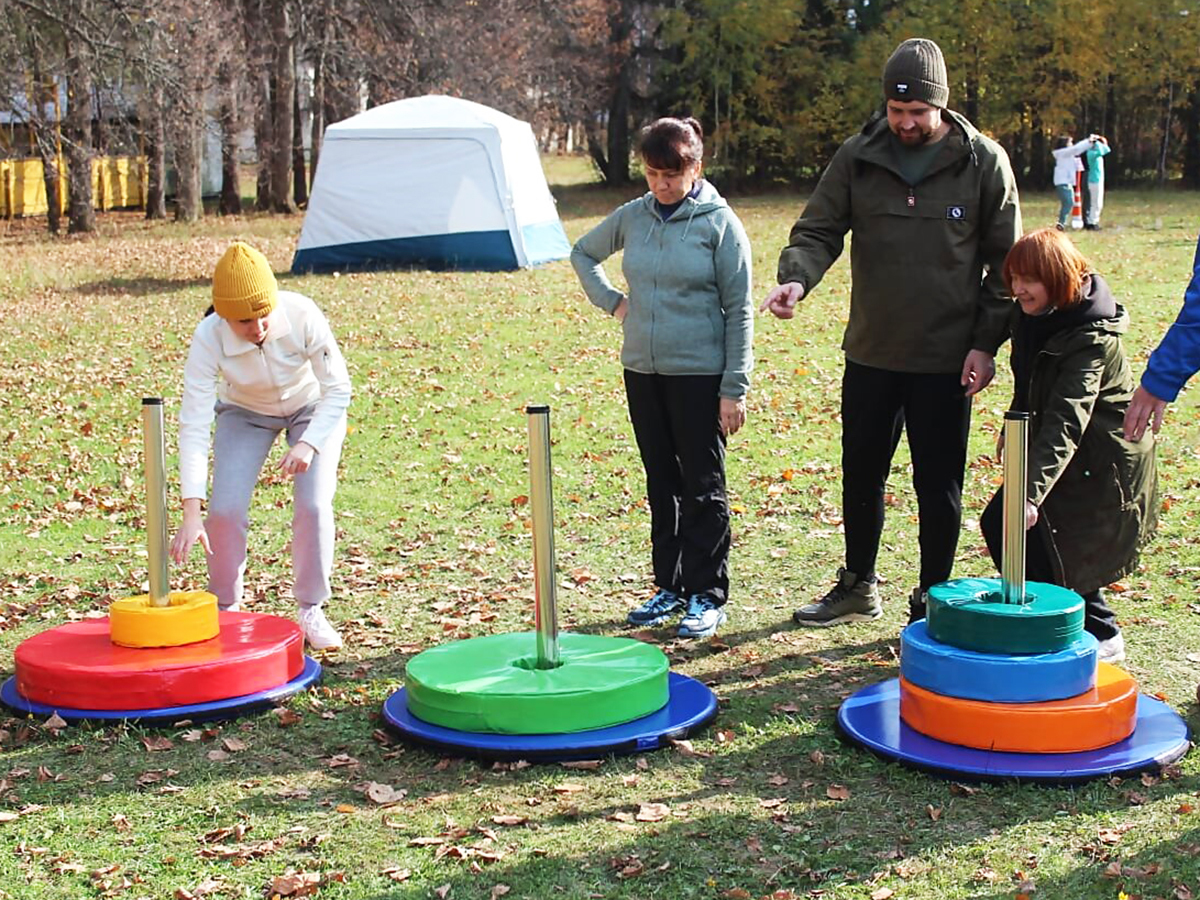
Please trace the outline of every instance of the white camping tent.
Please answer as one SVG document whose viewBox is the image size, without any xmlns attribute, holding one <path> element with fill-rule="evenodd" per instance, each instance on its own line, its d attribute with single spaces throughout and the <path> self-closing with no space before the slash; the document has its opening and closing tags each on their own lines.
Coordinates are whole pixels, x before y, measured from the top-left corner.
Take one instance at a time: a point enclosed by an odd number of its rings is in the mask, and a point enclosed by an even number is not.
<svg viewBox="0 0 1200 900">
<path fill-rule="evenodd" d="M 327 127 L 292 272 L 418 266 L 436 269 L 504 270 L 530 266 L 569 256 L 570 249 L 541 167 L 536 143 L 529 125 L 484 105 L 445 96 L 432 95 L 396 101 L 373 108 Z"/>
</svg>

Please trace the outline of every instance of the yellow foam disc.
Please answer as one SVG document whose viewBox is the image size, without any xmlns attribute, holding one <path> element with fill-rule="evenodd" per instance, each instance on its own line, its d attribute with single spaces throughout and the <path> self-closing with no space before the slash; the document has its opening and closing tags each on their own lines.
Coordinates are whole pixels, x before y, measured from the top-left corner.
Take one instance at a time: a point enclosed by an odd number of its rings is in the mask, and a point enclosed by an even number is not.
<svg viewBox="0 0 1200 900">
<path fill-rule="evenodd" d="M 116 645 L 134 648 L 173 647 L 209 640 L 219 633 L 218 610 L 216 596 L 206 591 L 172 592 L 168 595 L 169 606 L 152 606 L 148 595 L 123 598 L 113 602 L 110 607 L 110 641 Z"/>
</svg>

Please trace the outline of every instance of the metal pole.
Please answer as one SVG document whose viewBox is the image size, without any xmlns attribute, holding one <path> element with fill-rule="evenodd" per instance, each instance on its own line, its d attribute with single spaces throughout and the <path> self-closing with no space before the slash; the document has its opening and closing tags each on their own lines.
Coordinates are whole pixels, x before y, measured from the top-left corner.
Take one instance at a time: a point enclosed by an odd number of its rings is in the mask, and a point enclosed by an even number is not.
<svg viewBox="0 0 1200 900">
<path fill-rule="evenodd" d="M 1027 498 L 1028 442 L 1029 413 L 1009 410 L 1005 413 L 1004 438 L 1003 487 L 1004 493 L 1001 576 L 1003 603 L 1025 603 L 1026 527 L 1025 507 Z"/>
<path fill-rule="evenodd" d="M 163 418 L 163 402 L 161 398 L 145 398 L 142 402 L 142 414 L 144 433 L 144 464 L 146 484 L 146 522 L 150 595 L 151 605 L 158 607 L 169 606 L 167 519 L 166 510 L 165 453 Z"/>
<path fill-rule="evenodd" d="M 533 530 L 535 593 L 535 621 L 537 644 L 537 669 L 551 669 L 559 666 L 558 629 L 556 602 L 556 567 L 553 532 L 552 478 L 549 423 L 549 406 L 532 404 L 525 409 L 528 416 L 532 524 Z"/>
</svg>

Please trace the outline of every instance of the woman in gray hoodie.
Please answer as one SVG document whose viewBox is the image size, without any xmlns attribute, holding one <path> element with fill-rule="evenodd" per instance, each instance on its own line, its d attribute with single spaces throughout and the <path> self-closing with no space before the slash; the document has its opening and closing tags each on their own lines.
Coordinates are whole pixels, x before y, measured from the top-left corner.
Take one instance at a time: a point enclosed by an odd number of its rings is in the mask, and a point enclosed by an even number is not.
<svg viewBox="0 0 1200 900">
<path fill-rule="evenodd" d="M 725 478 L 725 441 L 745 423 L 753 334 L 750 245 L 741 222 L 714 188 L 702 178 L 703 148 L 701 125 L 694 119 L 662 118 L 643 129 L 640 146 L 649 192 L 617 209 L 576 243 L 570 259 L 591 302 L 620 321 L 623 331 L 622 360 L 630 417 L 646 473 L 656 594 L 627 617 L 632 625 L 658 625 L 683 612 L 678 636 L 688 638 L 711 637 L 726 620 L 730 534 Z M 602 267 L 603 260 L 621 250 L 626 292 L 614 287 Z"/>
</svg>

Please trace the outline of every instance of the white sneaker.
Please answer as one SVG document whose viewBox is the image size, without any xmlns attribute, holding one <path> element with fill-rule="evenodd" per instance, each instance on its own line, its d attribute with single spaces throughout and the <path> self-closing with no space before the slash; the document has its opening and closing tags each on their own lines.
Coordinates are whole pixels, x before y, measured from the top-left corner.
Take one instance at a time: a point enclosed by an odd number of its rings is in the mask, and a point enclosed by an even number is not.
<svg viewBox="0 0 1200 900">
<path fill-rule="evenodd" d="M 326 617 L 321 607 L 300 607 L 298 614 L 298 622 L 309 645 L 314 649 L 318 650 L 339 648 L 343 645 L 343 641 L 339 633 L 335 630 Z"/>
<path fill-rule="evenodd" d="M 219 607 L 219 611 L 226 612 L 241 612 L 241 602 L 236 602 L 225 607 Z"/>
<path fill-rule="evenodd" d="M 1125 660 L 1125 651 L 1123 635 L 1119 633 L 1112 638 L 1099 642 L 1097 658 L 1099 662 L 1104 662 L 1113 664 L 1121 662 Z"/>
</svg>

